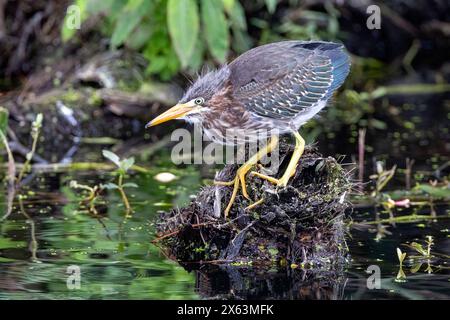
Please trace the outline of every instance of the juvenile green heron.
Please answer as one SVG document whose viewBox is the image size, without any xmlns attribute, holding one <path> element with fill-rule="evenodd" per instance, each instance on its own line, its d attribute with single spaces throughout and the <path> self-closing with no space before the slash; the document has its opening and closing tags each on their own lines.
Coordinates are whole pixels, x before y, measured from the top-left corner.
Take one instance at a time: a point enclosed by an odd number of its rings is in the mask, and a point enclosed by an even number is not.
<svg viewBox="0 0 450 320">
<path fill-rule="evenodd" d="M 296 140 L 295 150 L 284 174 L 278 179 L 254 171 L 251 173 L 280 187 L 285 187 L 295 172 L 297 164 L 304 150 L 305 141 L 298 132 L 299 127 L 310 119 L 326 106 L 327 102 L 334 92 L 344 81 L 349 72 L 350 66 L 349 56 L 345 53 L 342 45 L 330 42 L 314 41 L 284 41 L 265 45 L 249 50 L 227 65 L 199 77 L 177 104 L 148 123 L 147 127 L 156 125 L 172 119 L 183 119 L 190 122 L 201 124 L 205 134 L 213 140 L 221 143 L 234 144 L 241 142 L 245 139 L 235 139 L 238 135 L 248 140 L 264 138 L 271 138 L 269 142 L 238 169 L 234 180 L 227 182 L 215 181 L 220 185 L 233 186 L 233 192 L 225 212 L 227 217 L 240 187 L 244 197 L 250 199 L 246 187 L 245 177 L 248 172 L 267 154 L 277 146 L 278 142 L 277 134 L 292 133 Z M 240 132 L 232 141 L 227 139 L 229 131 Z"/>
</svg>

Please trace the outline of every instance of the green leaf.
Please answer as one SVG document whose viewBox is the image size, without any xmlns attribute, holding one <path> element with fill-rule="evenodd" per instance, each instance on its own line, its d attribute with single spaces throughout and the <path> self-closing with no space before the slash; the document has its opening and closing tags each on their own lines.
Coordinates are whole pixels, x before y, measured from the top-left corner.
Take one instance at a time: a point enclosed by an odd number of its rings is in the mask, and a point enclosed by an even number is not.
<svg viewBox="0 0 450 320">
<path fill-rule="evenodd" d="M 133 37 L 135 36 L 131 34 L 138 25 L 144 16 L 149 13 L 151 5 L 151 0 L 138 0 L 129 2 L 125 8 L 123 13 L 119 17 L 113 32 L 111 39 L 111 46 L 115 48 L 115 47 L 119 46 L 125 42 L 130 36 Z"/>
<path fill-rule="evenodd" d="M 8 125 L 8 123 L 9 113 L 7 109 L 3 107 L 0 107 L 0 132 L 2 132 L 6 137 L 6 132 Z"/>
<path fill-rule="evenodd" d="M 410 271 L 411 273 L 415 273 L 419 271 L 422 265 L 422 262 L 418 262 L 416 263 L 411 267 Z"/>
<path fill-rule="evenodd" d="M 236 2 L 232 8 L 232 12 L 230 14 L 230 18 L 233 25 L 234 26 L 241 30 L 247 30 L 247 25 L 245 13 L 244 9 L 240 3 Z"/>
<path fill-rule="evenodd" d="M 224 63 L 226 59 L 229 48 L 229 32 L 223 6 L 221 0 L 202 0 L 201 3 L 202 23 L 205 30 L 205 35 L 209 50 L 213 57 L 217 59 L 219 62 Z"/>
<path fill-rule="evenodd" d="M 447 187 L 438 187 L 432 186 L 428 184 L 419 184 L 414 188 L 430 195 L 434 198 L 439 199 L 450 199 L 450 189 Z"/>
<path fill-rule="evenodd" d="M 236 1 L 234 0 L 222 0 L 223 6 L 225 10 L 228 14 L 231 14 L 235 5 L 236 5 Z"/>
<path fill-rule="evenodd" d="M 204 44 L 202 41 L 198 41 L 193 54 L 190 60 L 189 65 L 191 70 L 196 71 L 200 69 L 203 63 L 203 58 L 205 50 Z"/>
<path fill-rule="evenodd" d="M 149 22 L 145 21 L 141 21 L 138 28 L 136 28 L 133 32 L 133 36 L 126 39 L 125 42 L 126 46 L 136 51 L 142 51 L 141 49 L 146 46 L 149 42 L 150 38 L 149 37 L 151 34 L 153 30 L 152 26 Z"/>
<path fill-rule="evenodd" d="M 107 184 L 102 184 L 101 187 L 102 189 L 113 190 L 120 188 L 118 187 L 119 186 L 114 183 L 105 183 Z"/>
<path fill-rule="evenodd" d="M 397 253 L 400 264 L 402 264 L 406 256 L 406 253 L 402 253 L 401 249 L 399 248 L 397 248 Z"/>
<path fill-rule="evenodd" d="M 198 9 L 195 0 L 169 0 L 167 4 L 167 20 L 169 32 L 174 47 L 183 67 L 187 66 L 194 51 L 199 31 L 199 24 Z"/>
<path fill-rule="evenodd" d="M 425 250 L 421 244 L 414 242 L 412 242 L 411 245 L 411 247 L 417 251 L 419 253 L 426 256 L 427 255 L 427 251 Z"/>
<path fill-rule="evenodd" d="M 135 161 L 134 157 L 129 158 L 125 159 L 120 162 L 120 168 L 126 172 L 134 165 Z"/>
<path fill-rule="evenodd" d="M 67 8 L 66 15 L 64 19 L 63 24 L 61 31 L 61 37 L 64 43 L 65 42 L 72 38 L 76 32 L 79 28 L 81 23 L 86 19 L 87 15 L 87 6 L 88 0 L 76 0 L 72 5 Z"/>
<path fill-rule="evenodd" d="M 102 153 L 104 157 L 111 161 L 119 167 L 121 167 L 121 164 L 119 156 L 112 152 L 107 150 L 103 150 Z"/>
<path fill-rule="evenodd" d="M 138 185 L 135 183 L 128 182 L 130 183 L 125 183 L 121 186 L 124 188 L 130 188 L 128 187 L 134 188 L 138 188 Z"/>
<path fill-rule="evenodd" d="M 277 5 L 278 0 L 265 0 L 265 3 L 269 13 L 272 14 L 275 12 Z"/>
<path fill-rule="evenodd" d="M 36 117 L 32 124 L 33 126 L 38 127 L 40 128 L 42 125 L 43 119 L 43 115 L 42 113 L 38 113 Z"/>
</svg>

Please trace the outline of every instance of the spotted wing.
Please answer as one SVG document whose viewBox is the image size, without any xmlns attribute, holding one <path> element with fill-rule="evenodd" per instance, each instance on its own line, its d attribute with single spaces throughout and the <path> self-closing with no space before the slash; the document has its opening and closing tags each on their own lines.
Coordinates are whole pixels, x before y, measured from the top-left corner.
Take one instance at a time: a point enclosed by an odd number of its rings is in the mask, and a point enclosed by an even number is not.
<svg viewBox="0 0 450 320">
<path fill-rule="evenodd" d="M 234 95 L 249 111 L 259 116 L 280 119 L 290 119 L 309 109 L 321 100 L 327 100 L 338 87 L 342 84 L 349 72 L 350 63 L 348 55 L 344 52 L 342 45 L 328 42 L 315 42 L 285 41 L 258 47 L 249 51 L 240 56 L 229 65 L 231 73 L 230 79 L 233 85 Z"/>
</svg>

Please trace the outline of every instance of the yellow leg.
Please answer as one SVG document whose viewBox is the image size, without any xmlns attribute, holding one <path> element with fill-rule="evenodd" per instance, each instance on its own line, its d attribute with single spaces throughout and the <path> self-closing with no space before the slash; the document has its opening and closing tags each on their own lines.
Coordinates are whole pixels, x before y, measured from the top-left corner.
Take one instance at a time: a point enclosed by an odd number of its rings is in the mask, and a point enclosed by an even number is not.
<svg viewBox="0 0 450 320">
<path fill-rule="evenodd" d="M 259 205 L 264 202 L 264 198 L 262 198 L 257 201 L 253 203 L 245 208 L 245 211 L 249 211 L 252 210 Z"/>
<path fill-rule="evenodd" d="M 251 174 L 260 178 L 267 180 L 272 183 L 280 187 L 285 187 L 290 179 L 295 173 L 296 168 L 299 160 L 303 153 L 305 145 L 305 141 L 297 131 L 293 132 L 293 133 L 296 140 L 296 144 L 290 161 L 283 176 L 279 179 L 274 178 L 254 171 Z"/>
<path fill-rule="evenodd" d="M 265 147 L 261 149 L 246 162 L 237 170 L 236 177 L 231 181 L 226 182 L 220 181 L 216 181 L 214 182 L 216 185 L 229 186 L 233 185 L 233 191 L 231 197 L 227 206 L 224 212 L 226 218 L 235 200 L 238 191 L 240 186 L 242 187 L 242 193 L 245 198 L 250 199 L 247 191 L 245 179 L 246 174 L 250 171 L 252 167 L 266 155 L 272 151 L 276 147 L 278 143 L 278 137 L 273 136 Z"/>
</svg>

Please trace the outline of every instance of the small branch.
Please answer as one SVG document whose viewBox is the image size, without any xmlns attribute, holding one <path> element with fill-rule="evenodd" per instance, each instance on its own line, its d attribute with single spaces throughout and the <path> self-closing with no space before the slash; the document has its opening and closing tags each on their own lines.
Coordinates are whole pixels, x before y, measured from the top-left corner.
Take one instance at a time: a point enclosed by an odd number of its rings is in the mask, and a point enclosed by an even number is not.
<svg viewBox="0 0 450 320">
<path fill-rule="evenodd" d="M 29 248 L 32 255 L 32 258 L 31 256 L 33 262 L 39 262 L 39 260 L 37 257 L 38 243 L 36 239 L 35 230 L 35 224 L 33 219 L 26 213 L 21 195 L 20 194 L 18 198 L 20 210 L 22 214 L 27 220 L 29 223 L 31 227 L 31 233 L 30 237 L 31 237 L 30 243 L 30 247 Z"/>
<path fill-rule="evenodd" d="M 409 190 L 411 189 L 411 181 L 412 167 L 414 164 L 415 160 L 409 159 L 411 158 L 406 158 L 405 178 L 406 189 Z"/>
<path fill-rule="evenodd" d="M 118 189 L 120 193 L 124 204 L 126 209 L 126 216 L 128 217 L 132 213 L 132 209 L 129 202 L 128 198 L 123 188 L 123 175 L 121 174 L 119 174 L 118 183 Z"/>
<path fill-rule="evenodd" d="M 32 125 L 32 130 L 31 135 L 33 140 L 32 142 L 32 146 L 30 151 L 26 156 L 26 160 L 23 167 L 22 167 L 18 177 L 17 180 L 16 184 L 19 185 L 30 165 L 32 159 L 35 153 L 37 144 L 39 138 L 40 130 L 42 125 L 42 121 L 43 117 L 42 114 L 38 114 Z"/>
<path fill-rule="evenodd" d="M 15 182 L 16 170 L 15 161 L 12 152 L 10 148 L 6 137 L 2 131 L 0 131 L 0 138 L 6 149 L 8 157 L 8 182 L 7 209 L 5 214 L 0 220 L 0 222 L 8 218 L 12 211 L 13 200 L 14 200 L 16 190 L 15 189 Z"/>
<path fill-rule="evenodd" d="M 358 142 L 358 164 L 359 168 L 358 173 L 358 179 L 360 183 L 359 187 L 361 192 L 365 191 L 364 190 L 364 184 L 363 186 L 364 178 L 364 166 L 365 148 L 365 144 L 366 128 L 361 128 L 363 129 L 359 129 Z"/>
<path fill-rule="evenodd" d="M 180 230 L 182 229 L 176 229 L 178 230 L 161 235 L 150 242 L 155 243 L 159 242 L 164 239 L 175 235 L 182 231 Z M 213 224 L 212 222 L 204 222 L 206 223 L 202 223 L 192 224 L 191 227 L 193 228 L 197 228 Z"/>
</svg>

